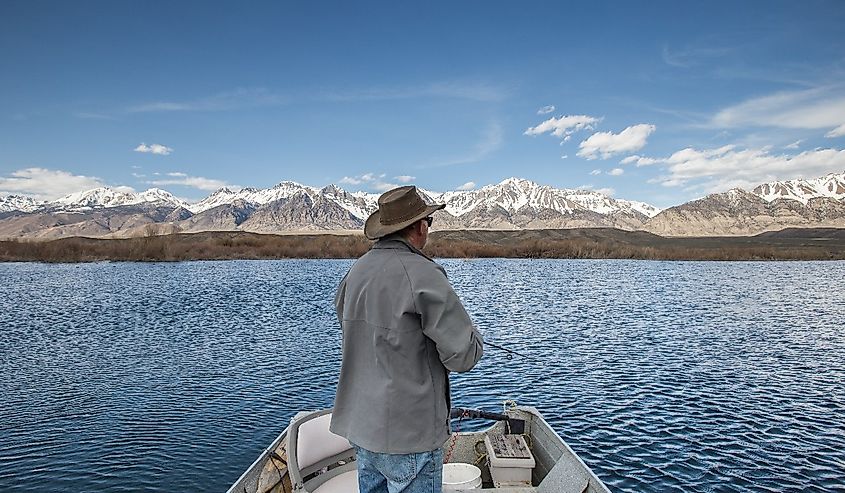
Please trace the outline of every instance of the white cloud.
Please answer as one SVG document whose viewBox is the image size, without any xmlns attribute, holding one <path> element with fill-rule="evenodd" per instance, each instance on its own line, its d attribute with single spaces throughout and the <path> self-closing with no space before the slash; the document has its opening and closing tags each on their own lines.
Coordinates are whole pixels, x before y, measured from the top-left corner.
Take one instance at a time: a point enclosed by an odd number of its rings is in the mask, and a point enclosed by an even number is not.
<svg viewBox="0 0 845 493">
<path fill-rule="evenodd" d="M 843 124 L 842 119 L 845 114 L 845 94 L 841 85 L 804 90 L 780 92 L 746 101 L 719 111 L 711 120 L 710 125 L 722 128 L 753 126 L 815 129 L 832 127 Z"/>
<path fill-rule="evenodd" d="M 158 155 L 170 155 L 173 149 L 163 145 L 157 144 L 152 144 L 148 146 L 142 143 L 135 148 L 134 147 L 134 151 L 144 153 L 150 153 Z"/>
<path fill-rule="evenodd" d="M 607 172 L 608 175 L 614 176 L 618 176 L 624 174 L 624 169 L 620 168 L 615 168 Z"/>
<path fill-rule="evenodd" d="M 569 156 L 567 155 L 563 155 L 562 154 L 561 159 L 568 159 Z"/>
<path fill-rule="evenodd" d="M 596 159 L 600 156 L 605 159 L 613 155 L 639 150 L 646 145 L 648 136 L 655 131 L 656 126 L 648 124 L 639 124 L 628 127 L 618 134 L 614 134 L 611 132 L 598 132 L 581 142 L 577 155 L 584 157 L 589 160 Z"/>
<path fill-rule="evenodd" d="M 12 172 L 9 176 L 0 176 L 0 194 L 6 195 L 11 194 L 25 195 L 38 200 L 54 200 L 69 194 L 106 186 L 99 178 L 72 174 L 65 171 L 40 168 L 27 168 Z"/>
<path fill-rule="evenodd" d="M 170 178 L 148 181 L 145 183 L 156 186 L 164 186 L 173 185 L 184 186 L 205 191 L 215 191 L 223 187 L 233 188 L 233 186 L 228 184 L 224 181 L 202 177 L 198 177 L 190 176 L 184 173 L 173 172 L 175 173 L 166 173 Z"/>
<path fill-rule="evenodd" d="M 540 135 L 549 132 L 553 135 L 562 139 L 567 140 L 574 133 L 581 130 L 592 130 L 595 124 L 599 123 L 602 119 L 586 115 L 567 115 L 557 118 L 553 117 L 539 124 L 524 131 L 524 135 Z"/>
<path fill-rule="evenodd" d="M 845 136 L 845 124 L 843 124 L 825 134 L 825 137 L 830 138 Z"/>
<path fill-rule="evenodd" d="M 658 163 L 663 162 L 663 160 L 635 155 L 632 155 L 621 160 L 619 164 L 628 164 L 635 163 L 637 167 L 652 165 Z"/>
<path fill-rule="evenodd" d="M 462 191 L 472 190 L 476 188 L 476 183 L 473 181 L 469 181 L 458 187 L 457 186 L 457 190 Z"/>
<path fill-rule="evenodd" d="M 364 185 L 371 189 L 382 192 L 401 186 L 401 185 L 384 181 L 383 179 L 387 175 L 384 173 L 378 174 L 370 172 L 361 175 L 352 177 L 344 176 L 340 181 L 341 184 L 358 185 Z M 401 183 L 406 183 L 416 178 L 412 176 L 403 175 L 394 178 Z"/>
<path fill-rule="evenodd" d="M 136 178 L 145 178 L 146 176 L 145 174 L 141 174 L 133 172 L 131 175 Z"/>
<path fill-rule="evenodd" d="M 594 176 L 602 174 L 600 169 L 595 169 L 590 172 L 590 175 Z"/>
<path fill-rule="evenodd" d="M 417 178 L 414 176 L 405 175 L 401 175 L 399 176 L 395 176 L 394 179 L 401 183 L 409 183 L 415 180 Z"/>
<path fill-rule="evenodd" d="M 798 149 L 803 140 L 799 140 L 785 146 L 783 147 L 786 149 Z"/>
<path fill-rule="evenodd" d="M 400 186 L 399 184 L 391 183 L 381 181 L 377 181 L 372 183 L 371 187 L 377 191 L 384 192 Z"/>
<path fill-rule="evenodd" d="M 548 105 L 538 109 L 537 114 L 540 115 L 547 114 L 552 112 L 556 109 L 554 105 Z"/>
<path fill-rule="evenodd" d="M 701 189 L 707 192 L 716 192 L 738 187 L 749 189 L 763 182 L 801 178 L 811 178 L 834 172 L 842 172 L 845 167 L 845 150 L 829 149 L 818 149 L 802 152 L 796 155 L 772 154 L 770 148 L 738 149 L 731 144 L 720 148 L 700 150 L 688 148 L 676 152 L 666 160 L 668 174 L 650 181 L 670 187 L 688 185 L 695 189 Z"/>
</svg>

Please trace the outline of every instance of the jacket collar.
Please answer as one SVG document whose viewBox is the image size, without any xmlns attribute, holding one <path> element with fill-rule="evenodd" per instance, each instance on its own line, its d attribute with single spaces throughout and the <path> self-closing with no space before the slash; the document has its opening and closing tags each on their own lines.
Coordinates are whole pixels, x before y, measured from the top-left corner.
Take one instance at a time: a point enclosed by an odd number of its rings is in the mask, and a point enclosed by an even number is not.
<svg viewBox="0 0 845 493">
<path fill-rule="evenodd" d="M 384 237 L 376 241 L 370 249 L 406 249 L 431 261 L 434 261 L 420 250 L 411 244 L 405 237 L 400 234 L 393 234 Z"/>
</svg>

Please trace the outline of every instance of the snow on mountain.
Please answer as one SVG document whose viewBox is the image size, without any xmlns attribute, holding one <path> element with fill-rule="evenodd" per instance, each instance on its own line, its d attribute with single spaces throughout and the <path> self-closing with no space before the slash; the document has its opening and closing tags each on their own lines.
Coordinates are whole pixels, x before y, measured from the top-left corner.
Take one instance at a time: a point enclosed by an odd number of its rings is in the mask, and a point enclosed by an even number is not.
<svg viewBox="0 0 845 493">
<path fill-rule="evenodd" d="M 208 197 L 194 204 L 187 206 L 190 211 L 196 214 L 221 205 L 230 204 L 237 200 L 241 200 L 256 205 L 263 205 L 281 199 L 288 199 L 299 193 L 304 193 L 313 198 L 320 194 L 320 189 L 289 181 L 284 181 L 269 189 L 245 188 L 235 191 L 228 188 L 221 188 Z"/>
<path fill-rule="evenodd" d="M 576 210 L 588 210 L 604 215 L 619 213 L 639 213 L 649 217 L 656 215 L 660 210 L 650 205 L 640 202 L 617 200 L 595 191 L 557 189 L 520 178 L 509 178 L 498 184 L 489 185 L 477 190 L 440 192 L 418 189 L 425 200 L 434 203 L 445 203 L 447 212 L 454 216 L 459 217 L 478 208 L 501 207 L 510 213 L 515 213 L 527 207 L 534 211 L 549 209 L 565 214 L 571 214 Z M 320 189 L 286 181 L 270 189 L 246 188 L 236 191 L 226 188 L 221 189 L 199 202 L 187 206 L 194 214 L 240 200 L 260 206 L 281 199 L 289 199 L 298 194 L 305 194 L 313 199 L 320 196 L 338 205 L 363 221 L 378 208 L 377 201 L 380 193 L 348 192 L 335 185 L 330 185 Z"/>
<path fill-rule="evenodd" d="M 663 210 L 644 202 L 636 201 L 630 201 L 626 200 L 616 199 L 617 203 L 623 204 L 633 210 L 641 213 L 645 215 L 650 218 L 654 217 Z"/>
<path fill-rule="evenodd" d="M 324 199 L 342 208 L 363 222 L 377 207 L 378 193 L 349 192 L 335 185 L 330 185 L 320 189 L 290 181 L 284 181 L 268 189 L 246 188 L 235 190 L 223 187 L 197 203 L 188 204 L 180 200 L 167 191 L 155 188 L 139 193 L 104 187 L 68 195 L 52 202 L 39 205 L 30 199 L 18 198 L 12 203 L 12 197 L 0 200 L 0 210 L 37 210 L 41 208 L 52 210 L 77 211 L 159 202 L 185 208 L 196 214 L 224 205 L 229 205 L 241 201 L 255 208 L 277 201 L 306 196 L 311 200 L 302 203 L 312 203 L 319 199 Z M 557 189 L 520 178 L 509 178 L 499 183 L 490 185 L 476 190 L 439 192 L 419 189 L 425 200 L 432 203 L 445 203 L 447 212 L 458 218 L 474 210 L 485 211 L 501 208 L 511 214 L 551 210 L 567 215 L 586 210 L 605 215 L 620 213 L 640 213 L 652 218 L 660 210 L 645 203 L 613 199 L 596 191 L 584 190 Z"/>
<path fill-rule="evenodd" d="M 32 212 L 38 209 L 43 204 L 29 197 L 17 195 L 10 195 L 6 197 L 0 197 L 0 212 L 22 211 L 23 212 Z"/>
<path fill-rule="evenodd" d="M 175 197 L 171 193 L 161 189 L 153 188 L 140 193 L 136 193 L 129 191 L 121 191 L 106 187 L 99 187 L 91 190 L 70 194 L 43 205 L 47 208 L 68 211 L 80 211 L 98 208 L 107 208 L 148 203 L 156 203 L 160 202 L 170 206 L 181 207 L 186 207 L 187 203 Z"/>
<path fill-rule="evenodd" d="M 320 190 L 323 196 L 334 202 L 344 209 L 348 211 L 357 218 L 363 221 L 373 212 L 378 208 L 377 201 L 379 194 L 355 193 L 350 193 L 332 184 Z"/>
<path fill-rule="evenodd" d="M 605 215 L 623 212 L 631 213 L 636 212 L 653 218 L 660 210 L 645 203 L 619 200 L 614 199 L 596 191 L 586 190 L 559 189 L 518 178 L 509 178 L 497 184 L 489 185 L 477 190 L 446 192 L 435 197 L 435 201 L 447 204 L 446 211 L 455 216 L 459 217 L 479 207 L 499 206 L 511 213 L 515 213 L 527 207 L 534 211 L 550 209 L 565 215 L 571 214 L 577 210 L 587 210 Z"/>
<path fill-rule="evenodd" d="M 832 174 L 821 177 L 807 180 L 800 179 L 765 183 L 754 188 L 751 192 L 769 202 L 779 198 L 796 200 L 806 205 L 809 200 L 814 198 L 827 197 L 839 200 L 845 200 L 845 173 Z"/>
</svg>

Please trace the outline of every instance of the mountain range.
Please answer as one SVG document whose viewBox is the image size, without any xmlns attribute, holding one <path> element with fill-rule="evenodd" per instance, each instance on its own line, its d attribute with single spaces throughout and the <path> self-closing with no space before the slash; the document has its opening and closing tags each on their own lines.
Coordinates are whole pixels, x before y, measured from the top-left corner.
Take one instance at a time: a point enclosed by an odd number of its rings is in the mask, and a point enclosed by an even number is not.
<svg viewBox="0 0 845 493">
<path fill-rule="evenodd" d="M 765 183 L 749 191 L 737 189 L 715 194 L 663 210 L 642 202 L 615 199 L 593 190 L 559 189 L 514 177 L 476 190 L 439 192 L 419 190 L 430 203 L 445 203 L 447 208 L 437 213 L 433 229 L 494 229 L 501 230 L 609 227 L 627 230 L 643 230 L 666 236 L 747 235 L 790 227 L 845 227 L 845 172 L 808 180 L 795 180 Z M 270 188 L 220 189 L 198 202 L 189 203 L 164 190 L 155 188 L 139 193 L 103 188 L 79 192 L 48 202 L 38 202 L 28 197 L 14 195 L 0 198 L 0 238 L 54 238 L 70 236 L 125 237 L 186 232 L 238 230 L 263 233 L 360 231 L 366 218 L 377 208 L 378 194 L 347 191 L 335 185 L 318 188 L 287 181 Z"/>
</svg>

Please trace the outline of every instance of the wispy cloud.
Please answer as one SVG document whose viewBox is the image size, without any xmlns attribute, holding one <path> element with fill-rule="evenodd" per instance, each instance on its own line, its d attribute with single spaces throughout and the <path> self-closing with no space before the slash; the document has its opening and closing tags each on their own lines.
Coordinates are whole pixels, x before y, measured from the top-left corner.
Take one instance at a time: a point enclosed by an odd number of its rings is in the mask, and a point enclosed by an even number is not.
<svg viewBox="0 0 845 493">
<path fill-rule="evenodd" d="M 655 131 L 656 126 L 648 124 L 639 124 L 628 127 L 618 134 L 614 134 L 611 132 L 599 132 L 594 134 L 580 143 L 577 155 L 585 158 L 589 160 L 597 159 L 600 157 L 604 159 L 622 153 L 637 151 L 646 145 L 648 136 Z"/>
<path fill-rule="evenodd" d="M 713 47 L 689 46 L 682 48 L 671 48 L 664 44 L 662 52 L 663 61 L 670 66 L 681 68 L 690 68 L 696 66 L 713 59 L 720 58 L 730 53 L 734 49 L 725 47 Z"/>
<path fill-rule="evenodd" d="M 359 185 L 364 182 L 361 179 L 353 177 L 344 176 L 344 177 L 339 180 L 339 183 L 344 184 L 355 185 Z"/>
<path fill-rule="evenodd" d="M 845 115 L 845 85 L 836 85 L 797 91 L 785 91 L 751 99 L 718 111 L 709 122 L 709 126 L 721 128 L 732 128 L 749 126 L 818 129 L 836 127 L 843 124 L 843 115 Z"/>
<path fill-rule="evenodd" d="M 540 115 L 547 114 L 552 112 L 556 109 L 554 105 L 547 105 L 549 106 L 544 106 L 539 109 L 538 108 L 537 114 Z"/>
<path fill-rule="evenodd" d="M 164 174 L 167 178 L 148 181 L 144 183 L 156 186 L 166 186 L 173 185 L 189 187 L 204 191 L 214 191 L 224 187 L 231 188 L 236 188 L 222 180 L 200 177 L 191 176 L 185 173 L 179 172 L 172 172 Z"/>
<path fill-rule="evenodd" d="M 168 155 L 172 153 L 173 149 L 163 145 L 159 144 L 155 144 L 147 145 L 142 143 L 135 148 L 134 149 L 135 152 L 148 153 L 159 155 Z"/>
<path fill-rule="evenodd" d="M 794 142 L 783 147 L 786 149 L 798 149 L 803 141 L 804 140 L 798 140 Z"/>
<path fill-rule="evenodd" d="M 471 150 L 464 155 L 445 159 L 430 166 L 439 167 L 457 165 L 478 162 L 493 153 L 501 147 L 503 140 L 503 132 L 500 124 L 494 122 L 489 125 L 480 139 Z"/>
<path fill-rule="evenodd" d="M 477 81 L 459 81 L 441 81 L 415 86 L 383 87 L 374 87 L 359 89 L 325 90 L 316 90 L 309 93 L 283 94 L 261 87 L 240 88 L 207 96 L 190 99 L 165 99 L 145 102 L 128 106 L 120 112 L 130 113 L 173 112 L 205 112 L 239 110 L 253 108 L 281 106 L 303 101 L 326 102 L 344 102 L 379 101 L 422 98 L 426 97 L 464 99 L 485 102 L 503 101 L 509 95 L 509 90 L 501 86 Z"/>
<path fill-rule="evenodd" d="M 110 115 L 102 113 L 86 112 L 78 112 L 74 114 L 77 118 L 86 119 L 112 120 L 115 120 L 116 118 Z"/>
<path fill-rule="evenodd" d="M 240 88 L 235 90 L 216 94 L 211 96 L 197 99 L 179 101 L 171 100 L 155 101 L 131 106 L 125 110 L 130 113 L 163 112 L 194 111 L 220 111 L 259 107 L 284 105 L 290 102 L 289 98 L 269 91 L 263 88 Z"/>
<path fill-rule="evenodd" d="M 601 118 L 594 117 L 586 115 L 566 115 L 558 118 L 553 117 L 525 130 L 523 134 L 533 136 L 551 132 L 551 134 L 564 140 L 565 141 L 569 140 L 572 134 L 581 130 L 592 130 L 596 124 L 600 122 Z"/>
<path fill-rule="evenodd" d="M 469 181 L 459 186 L 456 190 L 461 191 L 465 191 L 472 190 L 476 188 L 476 182 L 472 181 Z"/>
<path fill-rule="evenodd" d="M 401 175 L 399 176 L 395 176 L 394 179 L 401 183 L 409 183 L 415 180 L 416 178 L 415 176 L 405 175 Z"/>
<path fill-rule="evenodd" d="M 762 182 L 813 177 L 833 172 L 841 172 L 845 167 L 845 150 L 829 149 L 816 149 L 793 155 L 772 153 L 770 148 L 760 148 L 738 149 L 731 144 L 713 149 L 702 149 L 686 148 L 676 152 L 664 160 L 668 165 L 666 174 L 651 180 L 668 187 L 687 186 L 691 189 L 712 192 L 724 191 L 734 187 L 750 188 Z"/>
<path fill-rule="evenodd" d="M 607 172 L 608 175 L 615 176 L 619 176 L 625 173 L 623 168 L 614 168 Z"/>
<path fill-rule="evenodd" d="M 593 176 L 596 176 L 601 174 L 603 172 L 599 169 L 593 169 L 589 174 Z"/>
<path fill-rule="evenodd" d="M 6 176 L 0 176 L 0 194 L 19 194 L 28 196 L 38 200 L 54 200 L 69 194 L 100 187 L 106 186 L 100 178 L 73 174 L 66 171 L 33 167 L 15 171 Z"/>
<path fill-rule="evenodd" d="M 344 176 L 339 182 L 342 184 L 346 184 L 355 186 L 364 185 L 367 189 L 383 192 L 400 186 L 400 184 L 388 182 L 384 180 L 386 173 L 378 174 L 370 172 L 356 176 Z M 400 178 L 409 178 L 412 180 L 416 178 L 414 177 L 404 175 L 394 178 L 403 183 L 408 183 L 398 179 Z"/>
<path fill-rule="evenodd" d="M 838 127 L 825 134 L 825 137 L 830 138 L 834 138 L 838 137 L 845 136 L 845 124 L 843 124 Z"/>
<path fill-rule="evenodd" d="M 423 98 L 428 97 L 462 99 L 485 102 L 501 101 L 507 97 L 509 91 L 503 87 L 482 82 L 470 81 L 441 81 L 415 86 L 391 87 L 375 87 L 355 90 L 351 89 L 322 91 L 308 98 L 319 101 L 338 102 L 379 101 Z"/>
</svg>

